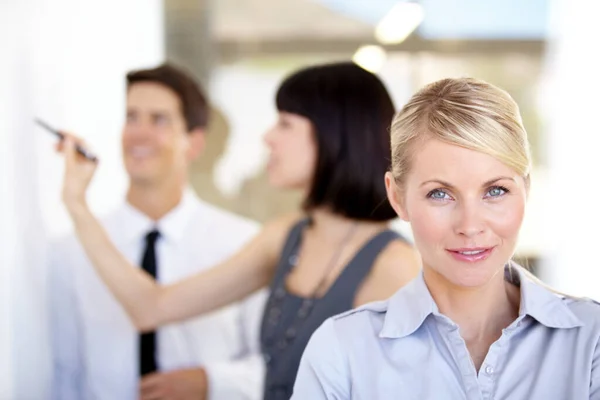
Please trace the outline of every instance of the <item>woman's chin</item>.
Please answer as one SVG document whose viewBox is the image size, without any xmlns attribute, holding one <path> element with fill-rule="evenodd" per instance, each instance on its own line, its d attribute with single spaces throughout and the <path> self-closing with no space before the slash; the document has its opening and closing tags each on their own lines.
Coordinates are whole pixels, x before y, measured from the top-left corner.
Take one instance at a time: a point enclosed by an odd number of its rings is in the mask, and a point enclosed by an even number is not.
<svg viewBox="0 0 600 400">
<path fill-rule="evenodd" d="M 270 186 L 276 189 L 285 189 L 286 187 L 285 182 L 282 182 L 282 180 L 276 176 L 274 176 L 271 174 L 269 174 L 268 177 L 268 182 Z"/>
<path fill-rule="evenodd" d="M 307 191 L 307 184 L 303 183 L 281 177 L 274 174 L 268 174 L 268 182 L 270 186 L 276 189 L 288 191 L 288 190 L 301 191 Z"/>
</svg>

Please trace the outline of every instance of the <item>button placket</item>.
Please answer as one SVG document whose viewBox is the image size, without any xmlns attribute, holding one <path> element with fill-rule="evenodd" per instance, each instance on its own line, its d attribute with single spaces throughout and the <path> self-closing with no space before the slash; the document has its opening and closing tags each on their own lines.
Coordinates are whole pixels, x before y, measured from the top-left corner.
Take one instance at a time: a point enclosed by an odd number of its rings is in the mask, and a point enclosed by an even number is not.
<svg viewBox="0 0 600 400">
<path fill-rule="evenodd" d="M 450 341 L 453 347 L 453 351 L 456 356 L 456 360 L 459 366 L 463 378 L 468 392 L 475 390 L 478 391 L 479 384 L 477 377 L 477 372 L 473 363 L 472 359 L 465 342 L 460 333 L 459 327 L 454 324 L 448 324 L 447 328 Z"/>
<path fill-rule="evenodd" d="M 484 399 L 488 399 L 492 398 L 497 380 L 498 375 L 501 368 L 499 364 L 502 357 L 502 350 L 506 350 L 504 344 L 504 339 L 506 339 L 503 334 L 500 339 L 491 345 L 482 365 L 479 376 L 480 387 Z"/>
</svg>

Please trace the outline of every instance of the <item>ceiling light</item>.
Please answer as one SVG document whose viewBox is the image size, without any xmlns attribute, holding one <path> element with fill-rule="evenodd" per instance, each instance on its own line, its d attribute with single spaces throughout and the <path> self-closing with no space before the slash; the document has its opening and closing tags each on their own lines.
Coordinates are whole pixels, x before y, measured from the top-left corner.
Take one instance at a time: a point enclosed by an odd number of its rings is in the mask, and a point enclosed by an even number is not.
<svg viewBox="0 0 600 400">
<path fill-rule="evenodd" d="M 355 53 L 352 59 L 356 64 L 360 66 L 364 69 L 371 72 L 375 73 L 379 71 L 385 63 L 387 56 L 386 52 L 381 46 L 375 45 L 366 45 L 360 47 Z"/>
<path fill-rule="evenodd" d="M 379 23 L 375 30 L 375 37 L 380 43 L 387 44 L 396 44 L 403 41 L 417 28 L 424 18 L 424 14 L 423 7 L 417 3 L 407 2 L 403 2 L 394 6 Z"/>
</svg>

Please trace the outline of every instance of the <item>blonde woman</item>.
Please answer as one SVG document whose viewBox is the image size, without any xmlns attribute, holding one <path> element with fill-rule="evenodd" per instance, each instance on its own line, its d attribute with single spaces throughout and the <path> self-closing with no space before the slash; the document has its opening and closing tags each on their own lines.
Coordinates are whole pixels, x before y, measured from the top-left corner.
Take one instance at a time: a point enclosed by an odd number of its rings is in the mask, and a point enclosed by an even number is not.
<svg viewBox="0 0 600 400">
<path fill-rule="evenodd" d="M 304 353 L 294 388 L 293 400 L 348 399 L 509 399 L 513 400 L 580 399 L 600 399 L 600 307 L 591 301 L 560 296 L 543 285 L 520 267 L 510 262 L 524 215 L 529 185 L 530 159 L 527 137 L 516 104 L 507 93 L 487 83 L 472 79 L 444 79 L 420 90 L 397 115 L 392 124 L 392 168 L 385 177 L 389 200 L 399 216 L 411 224 L 423 264 L 423 273 L 385 302 L 373 303 L 327 320 L 313 335 Z"/>
</svg>

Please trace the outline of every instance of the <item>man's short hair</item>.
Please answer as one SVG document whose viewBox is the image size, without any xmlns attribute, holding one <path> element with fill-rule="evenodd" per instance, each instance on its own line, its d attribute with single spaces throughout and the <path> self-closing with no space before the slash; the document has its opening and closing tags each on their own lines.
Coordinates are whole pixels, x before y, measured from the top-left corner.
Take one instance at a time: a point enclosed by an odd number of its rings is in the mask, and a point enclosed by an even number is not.
<svg viewBox="0 0 600 400">
<path fill-rule="evenodd" d="M 163 85 L 174 92 L 180 100 L 182 109 L 181 111 L 186 123 L 186 127 L 188 132 L 198 128 L 203 129 L 207 128 L 209 117 L 209 107 L 207 99 L 200 85 L 186 72 L 179 67 L 176 67 L 169 63 L 165 63 L 155 68 L 150 69 L 138 70 L 129 72 L 126 77 L 128 90 L 134 84 L 142 82 L 151 82 Z"/>
</svg>

